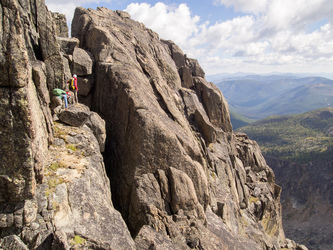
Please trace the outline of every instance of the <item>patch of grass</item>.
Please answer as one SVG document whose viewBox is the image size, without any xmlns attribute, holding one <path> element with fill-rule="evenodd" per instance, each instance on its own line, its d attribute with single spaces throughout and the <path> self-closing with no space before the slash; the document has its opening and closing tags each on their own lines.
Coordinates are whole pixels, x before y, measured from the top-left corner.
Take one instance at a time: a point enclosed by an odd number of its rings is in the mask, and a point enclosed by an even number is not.
<svg viewBox="0 0 333 250">
<path fill-rule="evenodd" d="M 50 188 L 54 188 L 58 185 L 62 184 L 64 182 L 63 178 L 59 177 L 52 177 L 54 178 L 50 178 L 48 181 L 48 184 Z"/>
<path fill-rule="evenodd" d="M 64 164 L 63 163 L 55 162 L 50 165 L 50 169 L 54 171 L 57 171 L 58 168 L 63 168 L 64 166 Z"/>
<path fill-rule="evenodd" d="M 85 239 L 77 235 L 72 239 L 72 240 L 71 244 L 74 245 L 78 245 L 83 244 L 87 241 Z"/>
<path fill-rule="evenodd" d="M 52 190 L 48 189 L 45 191 L 45 196 L 48 197 L 50 196 L 52 192 L 50 191 Z"/>
<path fill-rule="evenodd" d="M 68 143 L 67 148 L 73 151 L 76 151 L 77 150 L 75 145 L 71 144 L 69 144 Z"/>
<path fill-rule="evenodd" d="M 250 196 L 249 199 L 249 203 L 255 203 L 259 201 L 259 198 L 258 197 Z"/>
</svg>

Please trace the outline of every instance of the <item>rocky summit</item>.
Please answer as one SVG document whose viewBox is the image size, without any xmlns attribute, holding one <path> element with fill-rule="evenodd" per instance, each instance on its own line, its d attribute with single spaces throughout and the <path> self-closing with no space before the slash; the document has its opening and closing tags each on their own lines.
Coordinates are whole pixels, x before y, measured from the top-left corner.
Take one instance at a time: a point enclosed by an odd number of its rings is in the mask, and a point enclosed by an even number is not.
<svg viewBox="0 0 333 250">
<path fill-rule="evenodd" d="M 65 16 L 49 12 L 43 0 L 1 0 L 0 11 L 1 46 L 0 55 L 0 113 L 2 121 L 0 127 L 0 248 L 5 249 L 256 249 L 307 249 L 285 238 L 281 220 L 280 187 L 276 185 L 274 173 L 267 165 L 257 144 L 242 133 L 233 133 L 227 103 L 222 94 L 215 85 L 205 80 L 205 74 L 197 60 L 188 58 L 174 42 L 160 39 L 156 33 L 130 18 L 129 13 L 102 8 L 92 9 L 76 8 L 71 28 L 72 38 L 68 38 Z M 66 83 L 73 73 L 78 75 L 79 104 L 70 104 L 68 110 L 62 109 L 59 114 L 53 114 L 52 89 L 68 87 Z"/>
</svg>

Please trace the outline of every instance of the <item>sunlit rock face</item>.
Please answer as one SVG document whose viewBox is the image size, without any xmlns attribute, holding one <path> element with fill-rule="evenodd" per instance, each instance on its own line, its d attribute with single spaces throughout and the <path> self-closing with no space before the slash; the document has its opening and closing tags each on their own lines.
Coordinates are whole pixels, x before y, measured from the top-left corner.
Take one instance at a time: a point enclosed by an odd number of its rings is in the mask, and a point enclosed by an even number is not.
<svg viewBox="0 0 333 250">
<path fill-rule="evenodd" d="M 127 13 L 100 8 L 96 10 L 77 8 L 72 23 L 72 35 L 76 38 L 67 38 L 62 17 L 49 13 L 43 1 L 1 1 L 1 47 L 0 112 L 2 119 L 0 139 L 1 154 L 0 183 L 0 247 L 59 249 L 80 248 L 107 249 L 191 248 L 212 249 L 276 249 L 295 246 L 285 240 L 281 222 L 280 187 L 275 184 L 274 174 L 265 161 L 257 144 L 245 135 L 233 133 L 226 101 L 215 85 L 205 80 L 205 74 L 197 61 L 186 57 L 179 47 L 171 41 L 160 40 L 157 34 L 131 19 Z M 54 123 L 51 108 L 52 88 L 66 88 L 66 82 L 73 73 L 78 75 L 80 104 L 70 105 L 69 109 L 60 112 Z"/>
<path fill-rule="evenodd" d="M 203 247 L 216 247 L 224 245 L 222 234 L 216 233 L 209 225 L 215 225 L 214 219 L 225 226 L 220 230 L 231 230 L 230 237 L 242 237 L 259 248 L 266 246 L 279 248 L 285 239 L 282 227 L 279 198 L 281 189 L 274 183 L 274 173 L 266 164 L 257 144 L 242 134 L 233 134 L 227 104 L 222 94 L 215 85 L 206 81 L 204 73 L 197 61 L 186 57 L 179 47 L 171 41 L 160 40 L 157 34 L 141 24 L 130 19 L 129 15 L 123 12 L 99 8 L 97 10 L 77 8 L 72 23 L 72 35 L 80 40 L 80 47 L 90 52 L 95 60 L 94 77 L 95 83 L 91 96 L 91 108 L 106 120 L 107 139 L 105 155 L 106 168 L 110 178 L 114 205 L 122 214 L 133 236 L 137 235 L 137 244 L 149 244 L 141 238 L 155 238 L 157 232 L 162 238 L 160 244 L 172 244 L 188 246 L 197 244 Z M 216 242 L 208 242 L 203 235 L 217 236 Z M 152 232 L 147 226 L 153 227 Z"/>
<path fill-rule="evenodd" d="M 135 244 L 126 225 L 119 212 L 114 209 L 111 199 L 110 184 L 104 168 L 103 158 L 100 152 L 104 150 L 105 140 L 105 122 L 99 115 L 80 105 L 71 105 L 68 111 L 63 110 L 60 114 L 63 121 L 53 122 L 51 108 L 52 88 L 66 88 L 66 80 L 72 75 L 71 68 L 73 49 L 78 46 L 78 39 L 66 39 L 66 29 L 60 28 L 63 24 L 60 17 L 49 12 L 43 0 L 1 1 L 0 8 L 0 114 L 1 118 L 0 135 L 0 249 L 68 249 L 73 246 L 77 247 L 115 249 L 120 245 L 124 249 L 135 249 Z"/>
</svg>

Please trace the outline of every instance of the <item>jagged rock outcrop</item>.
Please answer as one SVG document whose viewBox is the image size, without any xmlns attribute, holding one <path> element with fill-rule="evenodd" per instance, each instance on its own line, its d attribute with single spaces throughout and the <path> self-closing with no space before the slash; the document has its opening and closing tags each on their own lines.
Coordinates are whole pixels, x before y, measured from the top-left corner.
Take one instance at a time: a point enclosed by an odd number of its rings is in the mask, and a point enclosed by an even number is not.
<svg viewBox="0 0 333 250">
<path fill-rule="evenodd" d="M 75 48 L 73 52 L 73 70 L 76 74 L 80 76 L 84 76 L 91 75 L 92 73 L 94 61 L 94 59 L 90 53 L 84 50 L 79 48 Z"/>
<path fill-rule="evenodd" d="M 187 58 L 174 42 L 160 40 L 157 34 L 131 19 L 126 15 L 103 8 L 93 9 L 76 8 L 72 25 L 72 35 L 80 40 L 80 47 L 90 52 L 95 60 L 94 76 L 95 82 L 89 95 L 92 110 L 100 114 L 106 121 L 107 142 L 105 152 L 106 167 L 111 181 L 114 205 L 122 214 L 139 248 L 158 245 L 160 247 L 220 248 L 233 248 L 232 244 L 228 245 L 224 241 L 225 234 L 229 229 L 231 241 L 237 241 L 245 250 L 250 245 L 259 248 L 279 248 L 284 245 L 285 239 L 281 223 L 280 187 L 275 184 L 273 171 L 268 167 L 257 144 L 242 134 L 233 134 L 227 104 L 222 94 L 215 86 L 204 79 L 204 73 L 196 60 Z M 227 226 L 214 230 L 206 225 L 212 225 L 214 215 Z M 212 216 L 206 215 L 210 209 L 213 211 Z M 216 237 L 214 241 L 206 241 L 210 237 Z"/>
<path fill-rule="evenodd" d="M 54 26 L 55 24 L 55 32 L 57 37 L 68 38 L 69 35 L 68 28 L 66 21 L 66 17 L 64 14 L 56 13 L 51 13 L 53 20 Z"/>
<path fill-rule="evenodd" d="M 167 248 L 186 249 L 277 249 L 281 247 L 295 248 L 294 242 L 285 240 L 281 219 L 280 187 L 276 185 L 273 171 L 267 166 L 258 146 L 245 135 L 233 133 L 226 101 L 215 85 L 206 81 L 204 72 L 197 61 L 186 57 L 177 45 L 170 41 L 160 40 L 157 34 L 131 19 L 128 13 L 100 8 L 96 10 L 77 8 L 72 24 L 72 34 L 77 38 L 57 37 L 63 33 L 61 17 L 49 13 L 42 0 L 2 1 L 1 2 L 1 51 L 0 72 L 4 77 L 0 79 L 1 116 L 3 120 L 0 137 L 1 160 L 4 164 L 0 169 L 0 248 L 45 249 L 91 248 L 96 249 L 163 249 Z M 79 101 L 88 105 L 73 105 L 59 113 L 59 121 L 53 122 L 50 109 L 51 103 L 50 93 L 54 87 L 66 88 L 66 79 L 75 73 L 79 75 L 79 92 L 81 82 L 83 87 Z M 104 160 L 101 154 L 104 149 Z"/>
<path fill-rule="evenodd" d="M 85 123 L 80 127 L 75 127 L 54 123 L 50 110 L 51 102 L 50 93 L 54 87 L 66 88 L 65 76 L 72 73 L 69 64 L 71 56 L 69 52 L 78 46 L 78 39 L 73 39 L 75 46 L 61 51 L 59 45 L 53 17 L 42 0 L 21 0 L 19 1 L 1 1 L 0 8 L 0 75 L 0 115 L 2 120 L 0 130 L 0 249 L 67 249 L 75 247 L 110 248 L 118 248 L 119 244 L 125 249 L 135 249 L 135 244 L 120 214 L 114 209 L 111 199 L 109 180 L 106 175 L 102 156 L 100 152 L 104 149 L 105 135 L 105 124 L 99 115 L 84 108 L 89 115 Z M 81 112 L 80 105 L 70 107 L 69 111 L 73 113 Z"/>
</svg>

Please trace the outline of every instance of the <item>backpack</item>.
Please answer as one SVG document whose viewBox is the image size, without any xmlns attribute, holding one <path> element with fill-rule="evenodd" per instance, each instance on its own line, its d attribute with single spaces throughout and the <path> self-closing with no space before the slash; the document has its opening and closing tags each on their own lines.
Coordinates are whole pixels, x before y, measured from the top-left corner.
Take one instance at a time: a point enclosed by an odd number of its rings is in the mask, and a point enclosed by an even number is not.
<svg viewBox="0 0 333 250">
<path fill-rule="evenodd" d="M 53 95 L 57 96 L 61 96 L 61 95 L 63 92 L 63 90 L 56 88 L 57 89 L 53 89 L 52 93 L 53 91 Z"/>
<path fill-rule="evenodd" d="M 71 78 L 69 81 L 69 90 L 75 90 L 74 79 L 75 78 Z"/>
</svg>

